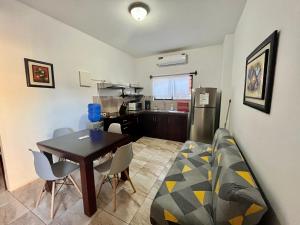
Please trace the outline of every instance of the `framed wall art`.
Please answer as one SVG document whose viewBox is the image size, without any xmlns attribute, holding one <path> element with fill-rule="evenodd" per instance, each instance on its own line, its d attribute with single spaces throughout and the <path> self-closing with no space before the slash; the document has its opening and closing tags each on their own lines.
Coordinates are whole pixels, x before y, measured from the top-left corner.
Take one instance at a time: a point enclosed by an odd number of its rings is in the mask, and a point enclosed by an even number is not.
<svg viewBox="0 0 300 225">
<path fill-rule="evenodd" d="M 278 43 L 278 38 L 279 34 L 278 31 L 275 31 L 264 41 L 247 57 L 246 62 L 245 80 L 244 89 L 244 93 L 243 104 L 244 104 L 269 114 L 270 113 L 272 96 L 274 78 L 276 62 L 277 51 Z"/>
<path fill-rule="evenodd" d="M 26 78 L 28 87 L 32 87 L 51 88 L 55 88 L 54 72 L 53 68 L 53 64 L 25 58 L 24 60 L 25 64 Z"/>
</svg>

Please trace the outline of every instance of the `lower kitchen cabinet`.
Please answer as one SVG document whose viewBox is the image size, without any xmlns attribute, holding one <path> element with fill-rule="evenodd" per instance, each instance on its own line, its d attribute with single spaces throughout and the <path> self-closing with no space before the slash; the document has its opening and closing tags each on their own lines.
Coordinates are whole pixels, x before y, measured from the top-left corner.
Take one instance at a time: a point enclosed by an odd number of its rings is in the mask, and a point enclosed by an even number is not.
<svg viewBox="0 0 300 225">
<path fill-rule="evenodd" d="M 124 115 L 122 116 L 121 116 L 113 118 L 105 118 L 104 121 L 104 131 L 107 131 L 111 123 L 118 123 L 121 125 L 121 129 L 123 134 L 128 134 L 133 142 L 134 141 L 135 141 L 142 137 L 142 134 L 140 130 L 139 121 L 139 115 Z"/>
<path fill-rule="evenodd" d="M 182 142 L 186 141 L 187 137 L 187 114 L 175 113 L 166 113 L 144 112 L 141 116 L 141 121 L 140 126 L 144 136 L 148 136 L 150 137 L 178 141 Z"/>
<path fill-rule="evenodd" d="M 130 135 L 132 141 L 135 141 L 141 137 L 144 136 L 163 139 L 184 142 L 187 138 L 187 114 L 183 113 L 155 112 L 152 111 L 148 112 L 142 112 L 138 114 L 133 114 L 123 115 L 118 117 L 112 118 L 104 118 L 104 130 L 107 131 L 110 124 L 113 123 L 120 123 L 121 125 L 122 133 Z"/>
</svg>

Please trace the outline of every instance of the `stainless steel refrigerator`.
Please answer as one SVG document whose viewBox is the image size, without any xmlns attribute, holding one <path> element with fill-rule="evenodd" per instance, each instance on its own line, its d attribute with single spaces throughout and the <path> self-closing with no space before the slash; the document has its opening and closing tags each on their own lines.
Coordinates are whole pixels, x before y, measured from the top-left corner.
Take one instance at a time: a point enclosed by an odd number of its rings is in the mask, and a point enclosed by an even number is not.
<svg viewBox="0 0 300 225">
<path fill-rule="evenodd" d="M 220 102 L 221 94 L 217 92 L 217 88 L 197 88 L 192 90 L 192 95 L 190 112 L 189 119 L 189 139 L 195 141 L 206 143 L 211 143 L 213 139 L 214 133 L 219 126 L 220 108 Z"/>
</svg>

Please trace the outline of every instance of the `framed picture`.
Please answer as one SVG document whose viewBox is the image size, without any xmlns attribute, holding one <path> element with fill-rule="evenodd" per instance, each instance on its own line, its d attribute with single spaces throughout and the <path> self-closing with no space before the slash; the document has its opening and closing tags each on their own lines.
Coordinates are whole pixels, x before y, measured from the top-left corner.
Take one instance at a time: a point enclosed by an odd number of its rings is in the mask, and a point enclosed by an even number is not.
<svg viewBox="0 0 300 225">
<path fill-rule="evenodd" d="M 247 105 L 254 108 L 269 114 L 271 107 L 272 94 L 274 78 L 275 69 L 277 52 L 278 40 L 278 31 L 275 31 L 264 41 L 247 57 L 246 62 L 245 80 L 244 89 L 244 93 L 243 104 Z"/>
<path fill-rule="evenodd" d="M 32 87 L 51 88 L 55 88 L 53 64 L 48 63 L 30 59 L 25 58 L 24 60 L 25 64 L 26 78 L 28 87 Z"/>
</svg>

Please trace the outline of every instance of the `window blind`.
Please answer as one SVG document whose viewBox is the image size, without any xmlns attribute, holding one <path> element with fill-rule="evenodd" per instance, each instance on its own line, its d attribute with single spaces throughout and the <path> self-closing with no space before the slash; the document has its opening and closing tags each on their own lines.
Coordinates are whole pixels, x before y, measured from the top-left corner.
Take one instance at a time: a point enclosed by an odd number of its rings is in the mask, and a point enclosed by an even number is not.
<svg viewBox="0 0 300 225">
<path fill-rule="evenodd" d="M 189 100 L 191 97 L 191 87 L 192 77 L 189 75 L 180 75 L 178 76 L 173 76 L 157 77 L 153 77 L 152 82 L 152 92 L 155 99 L 178 100 Z"/>
</svg>

